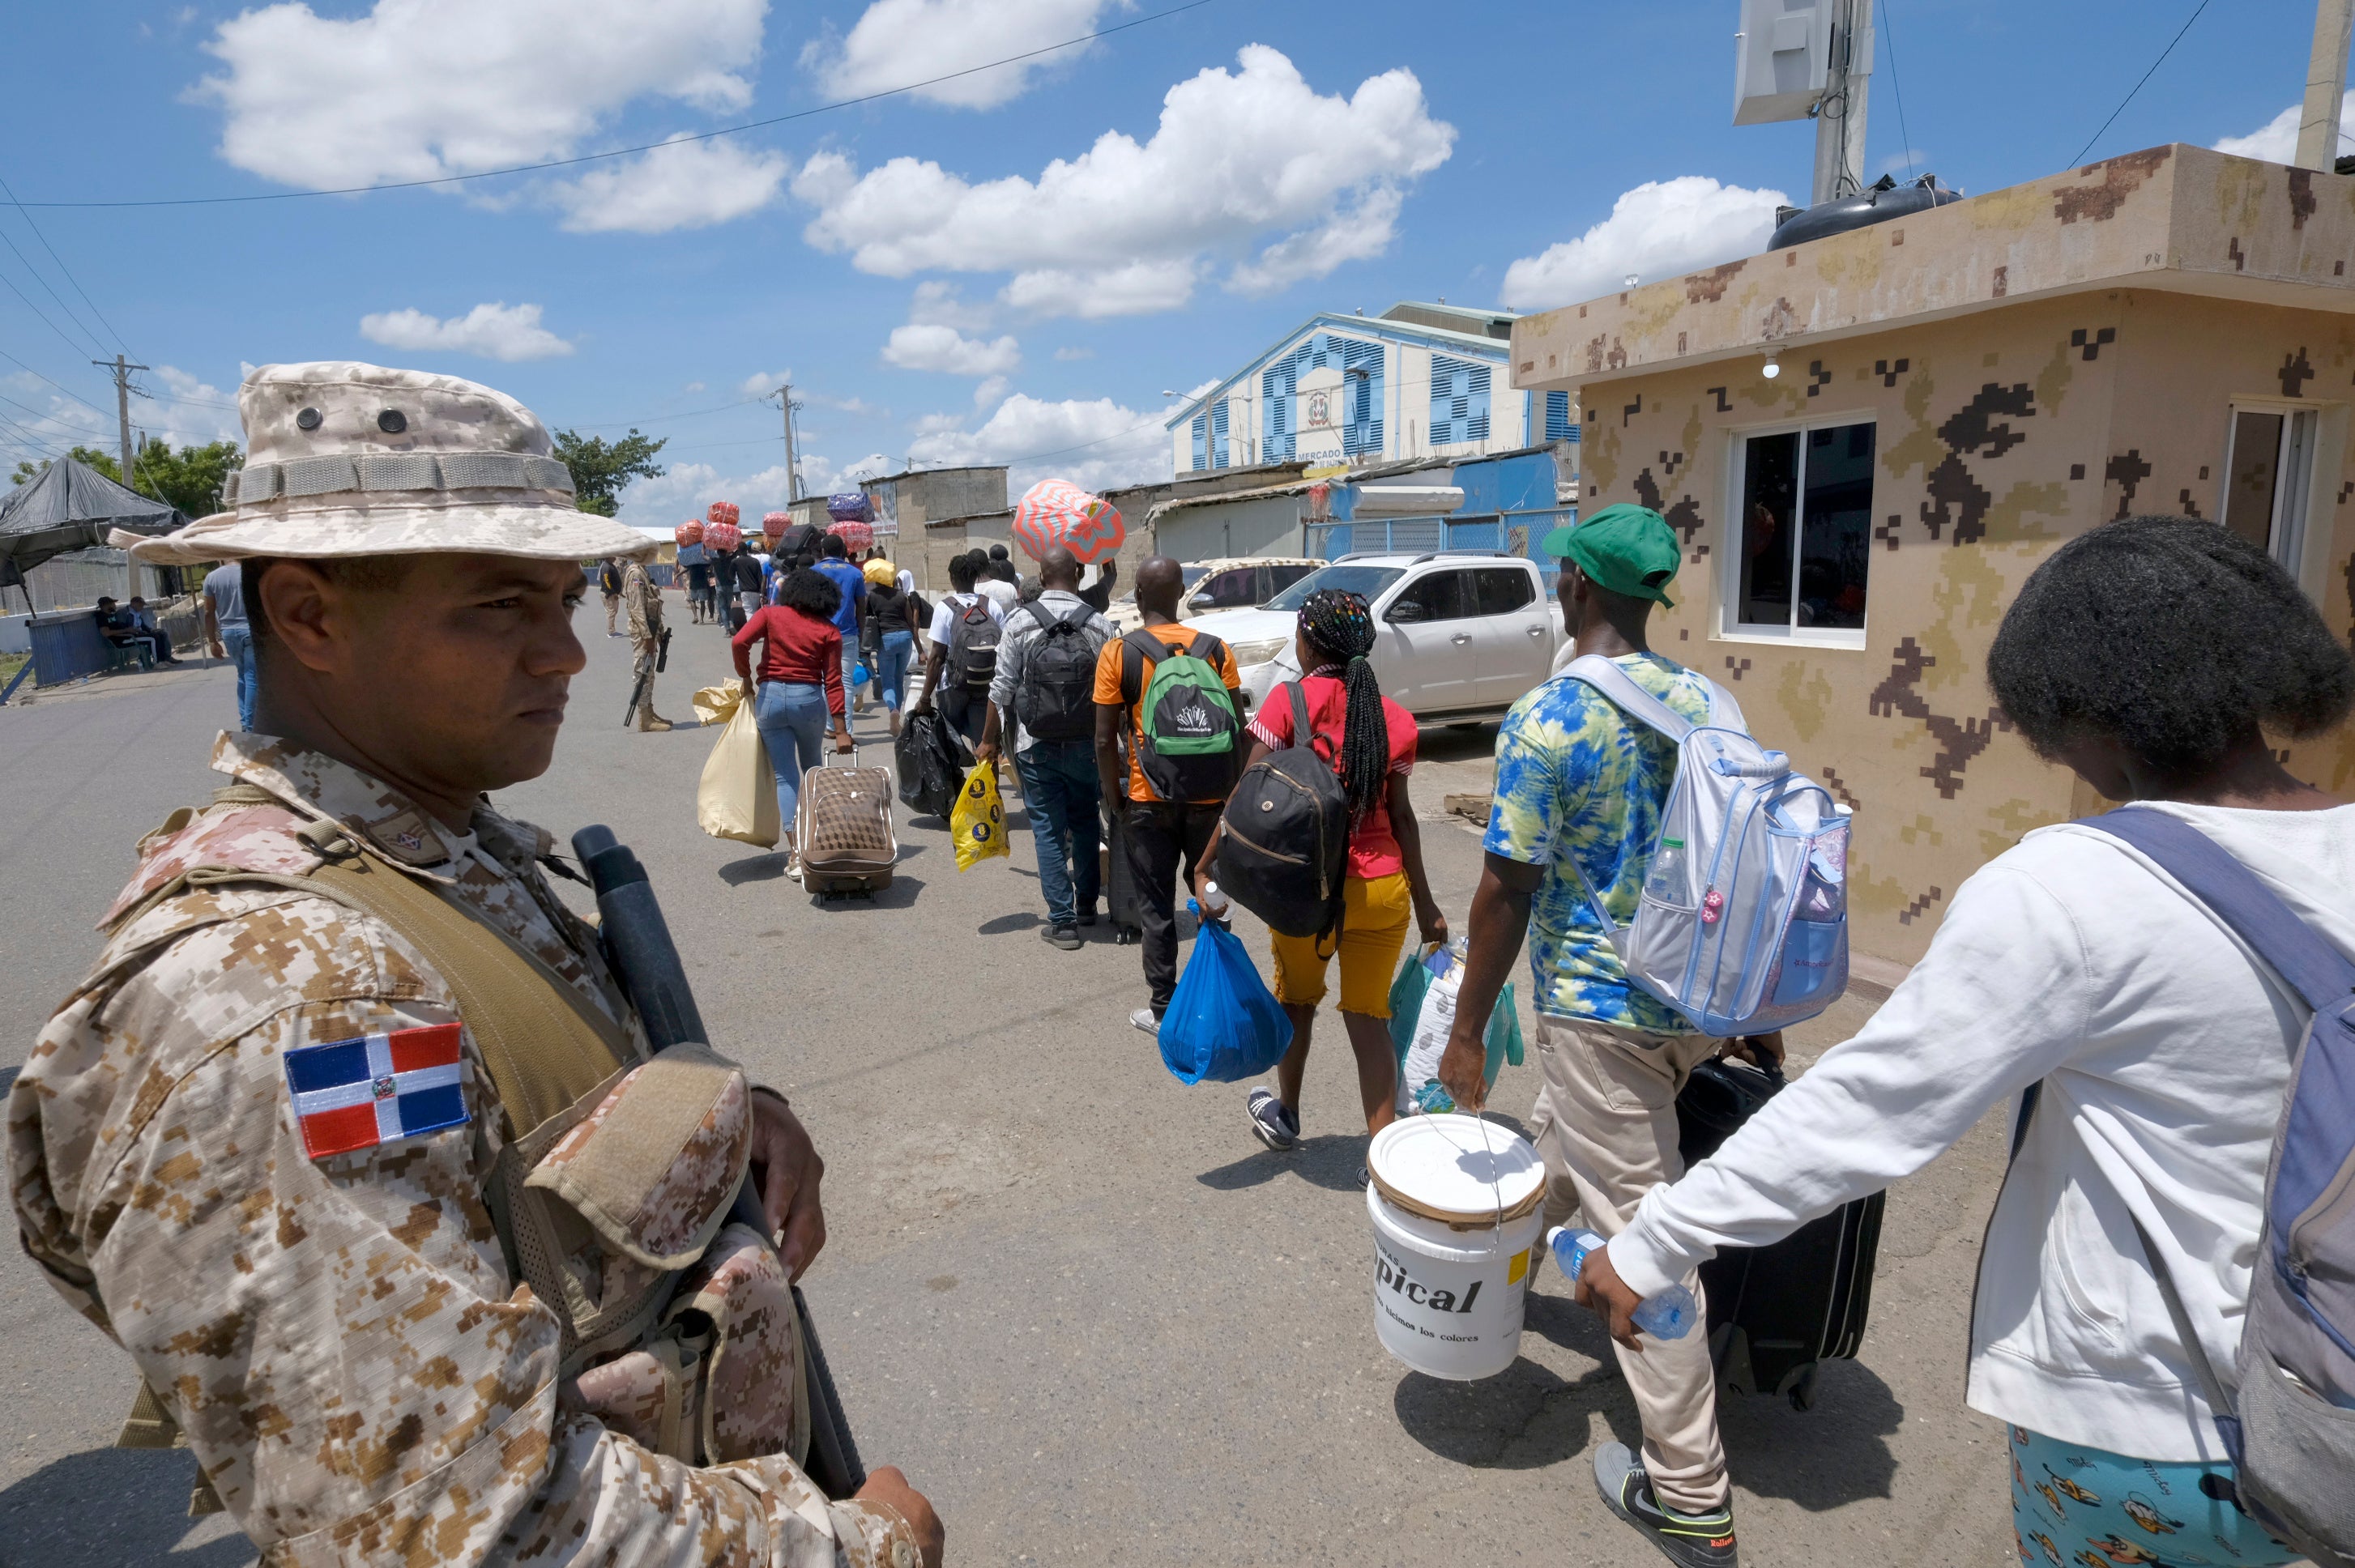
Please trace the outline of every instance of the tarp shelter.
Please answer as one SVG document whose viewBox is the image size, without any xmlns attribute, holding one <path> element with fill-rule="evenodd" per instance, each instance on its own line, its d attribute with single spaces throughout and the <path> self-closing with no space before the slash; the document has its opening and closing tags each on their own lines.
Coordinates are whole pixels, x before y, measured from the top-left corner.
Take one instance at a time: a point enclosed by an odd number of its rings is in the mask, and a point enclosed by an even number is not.
<svg viewBox="0 0 2355 1568">
<path fill-rule="evenodd" d="M 60 458 L 0 500 L 0 582 L 21 585 L 23 573 L 64 552 L 105 544 L 112 529 L 144 535 L 165 535 L 186 525 L 189 519 L 171 504 L 139 494 L 72 458 Z"/>
</svg>

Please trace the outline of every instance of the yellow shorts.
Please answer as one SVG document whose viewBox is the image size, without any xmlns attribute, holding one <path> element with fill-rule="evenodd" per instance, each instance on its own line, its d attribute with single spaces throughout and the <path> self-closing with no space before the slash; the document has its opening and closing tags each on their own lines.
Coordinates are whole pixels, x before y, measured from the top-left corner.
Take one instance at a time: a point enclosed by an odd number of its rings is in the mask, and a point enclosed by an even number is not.
<svg viewBox="0 0 2355 1568">
<path fill-rule="evenodd" d="M 1412 921 L 1412 897 L 1404 874 L 1396 873 L 1369 881 L 1350 876 L 1344 885 L 1344 915 L 1337 951 L 1341 973 L 1340 1011 L 1385 1019 L 1390 1016 L 1388 995 Z M 1326 972 L 1332 957 L 1315 938 L 1295 938 L 1271 932 L 1278 999 L 1287 1004 L 1313 1006 L 1327 995 Z"/>
</svg>

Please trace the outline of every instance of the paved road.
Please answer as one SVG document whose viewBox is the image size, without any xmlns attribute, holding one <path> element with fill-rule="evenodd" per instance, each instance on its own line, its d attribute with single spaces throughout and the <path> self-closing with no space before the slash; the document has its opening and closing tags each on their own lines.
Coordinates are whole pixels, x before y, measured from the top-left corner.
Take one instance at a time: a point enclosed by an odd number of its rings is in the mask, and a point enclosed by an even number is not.
<svg viewBox="0 0 2355 1568">
<path fill-rule="evenodd" d="M 1323 1034 L 1307 1079 L 1305 1150 L 1277 1157 L 1247 1136 L 1240 1086 L 1180 1087 L 1124 1017 L 1143 998 L 1135 950 L 1097 940 L 1072 955 L 1045 946 L 1029 845 L 962 876 L 937 826 L 905 827 L 903 874 L 876 903 L 813 906 L 766 855 L 698 833 L 691 797 L 709 736 L 623 732 L 624 644 L 596 636 L 554 769 L 500 802 L 563 833 L 591 819 L 612 822 L 652 866 L 719 1044 L 791 1094 L 828 1159 L 829 1246 L 806 1282 L 866 1454 L 902 1465 L 942 1509 L 958 1562 L 1156 1563 L 1634 1563 L 1651 1559 L 1596 1500 L 1586 1467 L 1595 1443 L 1636 1436 L 1632 1407 L 1599 1331 L 1548 1271 L 1530 1304 L 1522 1360 L 1486 1383 L 1447 1384 L 1407 1372 L 1375 1343 L 1352 1075 L 1338 1033 Z M 2002 1152 L 1993 1119 L 1891 1197 L 1863 1359 L 1826 1368 L 1813 1411 L 1752 1398 L 1725 1411 L 1742 1545 L 1752 1564 L 1996 1564 L 2010 1558 L 2000 1429 L 1960 1406 L 1969 1280 Z M 13 1064 L 94 951 L 90 925 L 126 874 L 135 837 L 214 785 L 203 758 L 233 702 L 226 671 L 130 677 L 0 711 L 0 885 L 9 892 L 0 990 L 0 1064 Z M 183 1519 L 189 1457 L 109 1449 L 133 1383 L 120 1353 L 63 1307 L 13 1246 L 0 1250 L 0 1562 L 64 1568 L 129 1562 L 230 1568 L 251 1555 L 224 1520 Z M 1442 762 L 1416 777 L 1441 902 L 1460 924 L 1478 867 L 1477 836 L 1435 813 L 1441 790 L 1480 787 L 1487 736 L 1427 733 Z M 675 718 L 727 664 L 717 631 L 682 626 L 658 702 Z M 1799 1033 L 1794 1058 L 1806 1061 L 1867 1015 L 1853 1001 Z M 1525 1119 L 1536 1075 L 1519 1068 L 1499 1085 L 1499 1110 Z"/>
</svg>

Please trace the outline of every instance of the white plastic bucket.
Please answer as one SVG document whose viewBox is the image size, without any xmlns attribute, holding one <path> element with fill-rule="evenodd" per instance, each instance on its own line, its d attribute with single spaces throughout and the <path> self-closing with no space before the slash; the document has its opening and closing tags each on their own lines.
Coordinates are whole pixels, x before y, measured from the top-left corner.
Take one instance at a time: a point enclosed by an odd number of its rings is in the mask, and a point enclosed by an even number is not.
<svg viewBox="0 0 2355 1568">
<path fill-rule="evenodd" d="M 1443 1114 L 1398 1120 L 1373 1139 L 1369 1153 L 1368 1203 L 1375 1238 L 1375 1326 L 1383 1347 L 1411 1368 L 1437 1378 L 1469 1382 L 1500 1373 L 1516 1360 L 1534 1251 L 1542 1235 L 1543 1167 L 1532 1145 L 1508 1128 L 1468 1115 Z"/>
</svg>

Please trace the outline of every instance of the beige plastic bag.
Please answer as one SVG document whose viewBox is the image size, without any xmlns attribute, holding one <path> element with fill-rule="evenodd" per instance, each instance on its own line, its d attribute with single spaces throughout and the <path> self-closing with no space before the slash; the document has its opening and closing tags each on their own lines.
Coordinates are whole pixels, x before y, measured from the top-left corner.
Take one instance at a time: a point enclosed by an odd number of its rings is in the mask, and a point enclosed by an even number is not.
<svg viewBox="0 0 2355 1568">
<path fill-rule="evenodd" d="M 703 768 L 698 796 L 698 824 L 708 835 L 749 842 L 766 849 L 775 846 L 781 829 L 773 768 L 755 723 L 753 704 L 739 702 Z"/>
<path fill-rule="evenodd" d="M 693 695 L 692 707 L 700 725 L 707 727 L 723 725 L 730 719 L 743 700 L 741 683 L 732 681 L 699 689 Z"/>
</svg>

